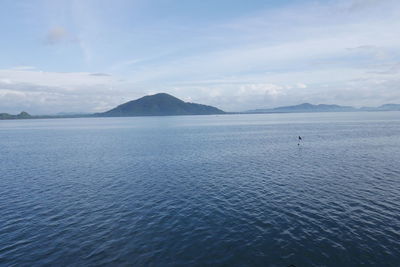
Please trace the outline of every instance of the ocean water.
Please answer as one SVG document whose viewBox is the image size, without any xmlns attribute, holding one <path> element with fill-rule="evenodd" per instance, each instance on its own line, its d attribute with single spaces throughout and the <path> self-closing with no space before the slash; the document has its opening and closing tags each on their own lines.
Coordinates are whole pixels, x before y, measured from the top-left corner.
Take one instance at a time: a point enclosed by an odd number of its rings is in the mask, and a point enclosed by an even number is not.
<svg viewBox="0 0 400 267">
<path fill-rule="evenodd" d="M 7 266 L 237 266 L 400 266 L 400 112 L 365 113 L 328 113 L 115 118 L 92 118 L 0 121 L 0 265 Z M 298 135 L 303 136 L 303 142 L 298 146 Z"/>
</svg>

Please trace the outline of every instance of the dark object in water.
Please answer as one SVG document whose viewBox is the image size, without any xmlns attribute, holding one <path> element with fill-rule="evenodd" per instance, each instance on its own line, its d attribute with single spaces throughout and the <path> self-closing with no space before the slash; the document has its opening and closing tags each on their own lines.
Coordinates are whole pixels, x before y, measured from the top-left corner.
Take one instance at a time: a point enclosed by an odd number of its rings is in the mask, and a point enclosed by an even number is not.
<svg viewBox="0 0 400 267">
<path fill-rule="evenodd" d="M 298 141 L 299 139 L 298 146 L 300 145 L 300 141 L 302 141 L 302 137 L 300 136 L 298 136 Z"/>
</svg>

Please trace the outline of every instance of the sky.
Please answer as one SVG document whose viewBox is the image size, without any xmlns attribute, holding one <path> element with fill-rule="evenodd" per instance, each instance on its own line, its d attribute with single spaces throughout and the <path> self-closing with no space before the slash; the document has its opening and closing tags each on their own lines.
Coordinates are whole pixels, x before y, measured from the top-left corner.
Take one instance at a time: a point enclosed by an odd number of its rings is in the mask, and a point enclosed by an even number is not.
<svg viewBox="0 0 400 267">
<path fill-rule="evenodd" d="M 299 104 L 303 102 L 360 106 L 377 106 L 387 103 L 400 103 L 400 0 L 206 0 L 198 1 L 192 0 L 2 0 L 0 11 L 0 112 L 17 113 L 24 111 L 34 114 L 54 114 L 60 112 L 101 112 L 128 101 L 150 94 L 161 92 L 169 93 L 186 101 L 212 105 L 227 111 L 236 111 Z"/>
</svg>

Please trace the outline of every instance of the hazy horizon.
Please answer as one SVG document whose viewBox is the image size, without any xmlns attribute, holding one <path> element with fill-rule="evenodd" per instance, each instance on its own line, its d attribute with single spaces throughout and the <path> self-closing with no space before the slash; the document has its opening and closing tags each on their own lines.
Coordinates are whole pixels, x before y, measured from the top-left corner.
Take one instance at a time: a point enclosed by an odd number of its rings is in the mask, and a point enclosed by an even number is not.
<svg viewBox="0 0 400 267">
<path fill-rule="evenodd" d="M 358 109 L 360 109 L 360 111 L 364 111 L 360 108 L 379 108 L 380 106 L 387 105 L 400 105 L 400 104 L 394 103 L 385 103 L 381 105 L 377 106 L 359 106 L 361 107 L 348 105 L 347 106 L 334 103 L 329 104 L 325 103 L 314 103 L 302 102 L 304 103 L 300 103 L 291 105 L 283 105 L 272 107 L 264 107 L 244 110 L 230 111 L 226 111 L 224 112 L 230 113 L 234 113 L 249 112 L 259 110 L 272 110 L 276 108 L 284 108 L 289 107 L 287 108 L 298 106 L 309 104 L 314 106 L 325 105 L 329 106 L 330 105 L 336 105 L 342 107 L 348 107 Z M 74 111 L 72 112 L 68 111 L 64 111 L 49 113 L 44 113 L 40 114 L 30 113 L 24 110 L 22 110 L 10 115 L 16 115 L 23 112 L 27 112 L 30 115 L 38 116 L 57 115 L 82 115 L 100 113 L 108 111 L 119 106 L 128 103 L 124 102 L 113 107 L 113 108 L 97 112 Z M 141 98 L 130 100 L 131 101 L 127 101 L 130 102 L 141 99 L 143 97 L 139 97 Z M 156 94 L 160 94 L 161 93 L 156 93 L 152 95 L 149 94 L 145 96 L 152 96 Z M 206 103 L 196 103 L 199 104 L 207 105 Z M 5 112 L 0 112 L 0 114 Z"/>
<path fill-rule="evenodd" d="M 360 106 L 378 106 L 388 103 L 400 103 L 400 37 L 397 30 L 400 26 L 400 2 L 392 0 L 280 1 L 253 1 L 249 4 L 242 1 L 162 1 L 45 1 L 6 1 L 0 11 L 0 30 L 4 41 L 0 43 L 0 111 L 14 114 L 24 111 L 34 114 L 52 114 L 60 112 L 100 112 L 145 95 L 163 92 L 171 94 L 183 100 L 215 106 L 229 112 L 300 104 L 304 103 Z"/>
</svg>

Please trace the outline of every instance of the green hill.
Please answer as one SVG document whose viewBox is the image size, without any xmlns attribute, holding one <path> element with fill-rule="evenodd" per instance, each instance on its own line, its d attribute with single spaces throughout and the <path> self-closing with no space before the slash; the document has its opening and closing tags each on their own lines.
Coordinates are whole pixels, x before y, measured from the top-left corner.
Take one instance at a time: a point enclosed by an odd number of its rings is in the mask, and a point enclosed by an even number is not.
<svg viewBox="0 0 400 267">
<path fill-rule="evenodd" d="M 95 114 L 98 116 L 120 117 L 127 116 L 159 116 L 182 115 L 201 115 L 220 114 L 224 114 L 225 112 L 217 108 L 210 106 L 200 104 L 185 102 L 175 97 L 165 93 L 158 93 L 158 94 L 146 96 L 139 99 L 127 102 L 118 106 L 117 107 L 103 113 Z"/>
<path fill-rule="evenodd" d="M 0 113 L 0 120 L 15 119 L 29 119 L 33 117 L 26 112 L 21 112 L 21 113 L 17 115 L 13 115 L 6 113 Z"/>
</svg>

